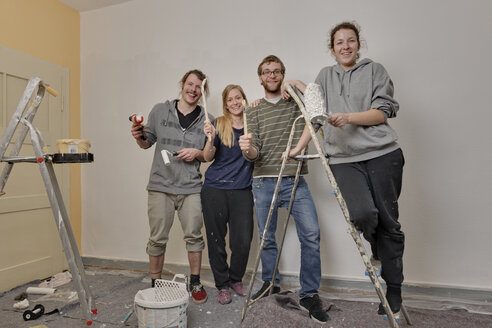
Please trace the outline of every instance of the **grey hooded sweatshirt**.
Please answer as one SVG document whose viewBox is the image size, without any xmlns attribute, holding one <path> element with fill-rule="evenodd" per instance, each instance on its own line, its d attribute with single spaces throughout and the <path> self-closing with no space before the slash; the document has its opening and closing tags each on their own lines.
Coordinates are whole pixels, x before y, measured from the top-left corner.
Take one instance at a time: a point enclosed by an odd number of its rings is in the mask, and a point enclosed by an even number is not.
<svg viewBox="0 0 492 328">
<path fill-rule="evenodd" d="M 203 149 L 207 138 L 203 131 L 205 117 L 203 109 L 197 118 L 188 128 L 184 129 L 180 125 L 176 107 L 176 100 L 156 104 L 151 111 L 147 124 L 145 126 L 145 135 L 151 144 L 156 144 L 154 156 L 147 190 L 152 191 L 166 192 L 172 194 L 191 194 L 200 192 L 202 183 L 200 170 L 200 162 L 196 159 L 190 163 L 169 155 L 170 166 L 165 166 L 161 153 L 163 149 L 173 152 L 185 148 L 190 148 Z M 209 115 L 211 120 L 214 118 Z"/>
<path fill-rule="evenodd" d="M 373 108 L 381 110 L 386 118 L 384 123 L 372 126 L 363 126 L 348 124 L 341 128 L 325 124 L 323 130 L 325 135 L 324 146 L 325 153 L 330 156 L 330 164 L 357 162 L 372 159 L 389 153 L 399 148 L 396 132 L 387 124 L 387 119 L 395 117 L 400 105 L 392 98 L 394 90 L 392 81 L 383 66 L 368 59 L 363 59 L 346 72 L 339 64 L 323 68 L 316 78 L 316 83 L 320 85 L 324 92 L 328 112 L 337 113 L 363 112 Z"/>
</svg>

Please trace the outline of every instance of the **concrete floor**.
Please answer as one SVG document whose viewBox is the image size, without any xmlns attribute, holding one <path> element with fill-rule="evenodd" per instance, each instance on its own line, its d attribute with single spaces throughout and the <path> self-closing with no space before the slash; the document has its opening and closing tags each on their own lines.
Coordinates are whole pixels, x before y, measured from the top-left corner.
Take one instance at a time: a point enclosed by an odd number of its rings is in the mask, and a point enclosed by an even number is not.
<svg viewBox="0 0 492 328">
<path fill-rule="evenodd" d="M 149 288 L 151 284 L 148 273 L 135 271 L 107 269 L 95 267 L 86 267 L 86 274 L 98 313 L 92 317 L 92 327 L 102 328 L 127 327 L 138 327 L 137 317 L 134 312 L 124 325 L 123 320 L 133 309 L 135 294 L 140 290 Z M 71 283 L 58 287 L 54 295 L 29 295 L 28 299 L 30 304 L 29 309 L 32 310 L 36 304 L 43 304 L 46 313 L 59 308 L 60 313 L 42 316 L 36 320 L 28 321 L 23 321 L 23 310 L 13 310 L 13 304 L 17 302 L 14 298 L 30 287 L 37 287 L 40 281 L 35 281 L 24 285 L 20 286 L 0 295 L 0 310 L 1 316 L 0 327 L 13 327 L 17 328 L 42 327 L 55 328 L 82 327 L 86 326 L 86 321 L 82 315 L 76 292 L 75 284 Z M 240 325 L 241 312 L 244 302 L 244 297 L 240 297 L 232 293 L 232 303 L 223 306 L 217 302 L 217 292 L 210 279 L 210 273 L 205 272 L 202 276 L 202 282 L 205 286 L 209 298 L 206 303 L 199 305 L 193 303 L 190 298 L 187 321 L 189 327 L 236 327 Z M 162 279 L 171 280 L 173 276 L 167 273 Z"/>
<path fill-rule="evenodd" d="M 140 290 L 150 288 L 150 280 L 147 271 L 113 269 L 94 266 L 86 266 L 86 272 L 87 278 L 94 298 L 98 313 L 92 317 L 93 322 L 91 327 L 104 328 L 127 327 L 138 327 L 138 322 L 136 314 L 132 314 L 124 324 L 123 319 L 133 310 L 135 294 Z M 30 295 L 28 299 L 30 303 L 29 309 L 33 309 L 36 304 L 43 304 L 46 313 L 59 308 L 60 313 L 42 316 L 36 320 L 24 321 L 22 315 L 25 310 L 14 310 L 12 306 L 15 302 L 14 298 L 23 292 L 30 286 L 37 287 L 40 281 L 35 281 L 0 294 L 0 310 L 1 316 L 0 327 L 31 328 L 52 328 L 87 327 L 85 318 L 81 313 L 73 282 L 58 287 L 54 295 Z M 209 298 L 206 303 L 199 305 L 189 302 L 187 322 L 189 328 L 206 328 L 211 327 L 218 328 L 239 327 L 241 323 L 241 311 L 244 304 L 244 297 L 240 297 L 232 293 L 232 304 L 222 305 L 217 302 L 217 292 L 213 284 L 213 279 L 210 270 L 202 269 L 202 282 L 206 288 Z M 349 306 L 342 302 L 353 300 L 365 305 L 355 309 L 351 316 L 358 317 L 361 310 L 373 315 L 379 302 L 373 292 L 355 291 L 338 291 L 326 288 L 320 288 L 321 297 L 329 298 L 336 306 L 344 308 L 344 316 L 349 316 Z M 492 313 L 491 303 L 486 302 L 482 304 L 470 303 L 464 306 L 445 299 L 438 300 L 415 295 L 405 294 L 405 303 L 415 316 L 420 315 L 415 309 L 435 310 L 466 308 L 473 311 L 472 306 L 481 311 Z M 362 322 L 358 327 L 387 327 L 388 323 L 384 322 L 375 315 L 368 320 L 380 320 L 375 323 Z M 481 327 L 492 327 L 492 315 L 476 315 Z M 422 323 L 437 315 L 427 311 L 419 317 Z M 303 314 L 299 314 L 305 322 L 302 326 L 306 328 L 315 324 Z M 247 286 L 250 276 L 246 276 L 244 280 Z M 330 328 L 335 322 L 322 325 Z M 172 275 L 168 274 L 163 279 L 172 279 Z M 332 327 L 349 327 L 342 324 Z M 417 327 L 429 327 L 418 323 Z M 259 281 L 253 290 L 259 288 Z M 283 284 L 282 289 L 289 288 Z M 337 303 L 336 299 L 345 301 Z M 259 302 L 254 306 L 261 307 Z M 473 315 L 465 311 L 469 315 L 474 319 Z M 343 316 L 338 322 L 343 322 Z M 285 328 L 290 325 L 282 325 Z"/>
</svg>

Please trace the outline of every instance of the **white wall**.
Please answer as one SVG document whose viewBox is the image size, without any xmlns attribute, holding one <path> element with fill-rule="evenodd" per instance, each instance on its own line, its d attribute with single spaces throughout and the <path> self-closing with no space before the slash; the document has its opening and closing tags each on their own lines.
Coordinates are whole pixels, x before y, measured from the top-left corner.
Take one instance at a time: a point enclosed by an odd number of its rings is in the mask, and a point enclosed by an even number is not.
<svg viewBox="0 0 492 328">
<path fill-rule="evenodd" d="M 241 1 L 233 0 L 193 1 L 135 0 L 123 4 L 81 14 L 82 106 L 82 136 L 91 140 L 95 163 L 83 166 L 83 216 L 82 253 L 86 256 L 145 261 L 148 230 L 145 190 L 153 152 L 139 150 L 130 134 L 129 114 L 139 112 L 147 115 L 154 104 L 166 99 L 178 97 L 178 81 L 187 69 L 199 68 L 209 76 L 211 92 L 207 107 L 214 114 L 220 114 L 220 93 L 227 83 L 241 83 L 251 101 L 263 95 L 256 73 L 257 64 L 268 54 L 277 54 L 287 66 L 286 78 L 313 81 L 321 67 L 335 63 L 326 48 L 328 30 L 341 20 L 356 20 L 362 27 L 362 34 L 368 45 L 361 54 L 383 64 L 393 79 L 401 109 L 397 118 L 389 121 L 399 134 L 406 161 L 403 190 L 400 203 L 402 227 L 406 234 L 405 279 L 409 283 L 492 289 L 492 263 L 489 252 L 492 227 L 491 209 L 492 163 L 490 136 L 485 132 L 492 120 L 490 83 L 492 50 L 490 32 L 492 28 L 492 3 L 486 0 L 433 2 L 424 0 L 405 1 L 383 0 L 370 1 L 358 0 L 340 2 L 320 0 L 257 0 Z M 325 276 L 364 280 L 362 262 L 347 231 L 343 217 L 319 162 L 311 162 L 308 180 L 318 209 L 322 234 L 322 269 Z M 293 224 L 289 229 L 281 265 L 282 272 L 294 273 L 299 271 L 299 247 Z M 180 225 L 175 223 L 165 262 L 187 263 Z M 256 254 L 256 240 L 251 253 Z"/>
</svg>

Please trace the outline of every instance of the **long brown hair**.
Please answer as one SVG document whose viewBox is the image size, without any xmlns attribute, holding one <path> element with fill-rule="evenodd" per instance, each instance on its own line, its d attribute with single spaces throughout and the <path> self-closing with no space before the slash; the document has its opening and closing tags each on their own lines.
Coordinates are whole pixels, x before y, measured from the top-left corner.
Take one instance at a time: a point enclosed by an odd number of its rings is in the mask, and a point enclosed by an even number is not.
<svg viewBox="0 0 492 328">
<path fill-rule="evenodd" d="M 235 140 L 232 125 L 232 121 L 231 114 L 227 108 L 227 98 L 229 94 L 233 89 L 237 89 L 241 94 L 247 105 L 247 99 L 245 94 L 243 90 L 239 85 L 230 84 L 225 87 L 222 93 L 223 109 L 223 116 L 216 118 L 216 130 L 221 140 L 224 145 L 230 148 L 234 145 Z"/>
</svg>

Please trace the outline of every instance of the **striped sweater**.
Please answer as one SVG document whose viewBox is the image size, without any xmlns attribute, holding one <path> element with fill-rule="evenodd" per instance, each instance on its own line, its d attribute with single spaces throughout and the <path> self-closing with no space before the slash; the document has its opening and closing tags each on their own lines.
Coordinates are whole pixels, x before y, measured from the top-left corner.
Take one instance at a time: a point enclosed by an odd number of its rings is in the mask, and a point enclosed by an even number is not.
<svg viewBox="0 0 492 328">
<path fill-rule="evenodd" d="M 278 176 L 282 162 L 281 157 L 283 152 L 285 152 L 292 126 L 294 121 L 301 113 L 295 101 L 290 98 L 289 100 L 281 99 L 276 105 L 262 99 L 257 107 L 250 107 L 246 110 L 248 131 L 253 135 L 253 146 L 258 150 L 258 156 L 254 161 L 254 166 L 253 177 L 268 176 Z M 305 123 L 302 118 L 297 121 L 292 145 L 292 149 L 296 145 L 303 131 Z M 282 176 L 295 176 L 297 167 L 297 161 L 291 161 L 287 163 Z M 300 174 L 307 174 L 308 172 L 306 161 L 305 160 Z"/>
</svg>

